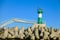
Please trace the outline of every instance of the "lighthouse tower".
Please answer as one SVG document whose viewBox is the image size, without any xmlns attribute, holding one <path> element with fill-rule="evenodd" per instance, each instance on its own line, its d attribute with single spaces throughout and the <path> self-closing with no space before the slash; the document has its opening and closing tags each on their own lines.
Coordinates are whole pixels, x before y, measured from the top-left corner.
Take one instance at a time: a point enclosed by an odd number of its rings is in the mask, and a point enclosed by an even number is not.
<svg viewBox="0 0 60 40">
<path fill-rule="evenodd" d="M 38 9 L 38 27 L 45 27 L 47 25 L 42 22 L 42 18 L 43 10 L 42 9 Z"/>
<path fill-rule="evenodd" d="M 32 31 L 34 28 L 38 28 L 41 29 L 42 27 L 42 31 L 45 26 L 46 28 L 46 24 L 42 22 L 42 19 L 43 15 L 42 17 L 43 11 L 42 9 L 38 9 L 38 20 L 36 25 L 35 23 L 32 27 Z"/>
<path fill-rule="evenodd" d="M 38 24 L 42 24 L 42 13 L 43 13 L 42 9 L 38 9 Z"/>
</svg>

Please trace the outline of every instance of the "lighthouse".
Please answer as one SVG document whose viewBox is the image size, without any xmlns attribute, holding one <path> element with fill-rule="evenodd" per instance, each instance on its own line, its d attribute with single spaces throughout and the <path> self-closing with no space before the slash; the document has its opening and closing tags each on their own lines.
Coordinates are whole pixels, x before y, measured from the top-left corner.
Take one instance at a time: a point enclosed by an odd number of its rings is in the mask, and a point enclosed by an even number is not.
<svg viewBox="0 0 60 40">
<path fill-rule="evenodd" d="M 38 9 L 38 24 L 42 24 L 42 13 L 43 13 L 42 9 Z"/>
<path fill-rule="evenodd" d="M 46 23 L 43 23 L 42 19 L 42 15 L 43 13 L 42 9 L 38 9 L 37 13 L 38 12 L 37 24 L 35 23 L 32 28 L 32 29 L 35 28 L 40 28 L 38 29 L 46 27 Z"/>
<path fill-rule="evenodd" d="M 47 26 L 46 25 L 46 24 L 42 22 L 42 16 L 43 12 L 41 8 L 39 9 L 38 10 L 38 23 L 37 24 L 39 25 L 37 25 L 39 28 Z"/>
</svg>

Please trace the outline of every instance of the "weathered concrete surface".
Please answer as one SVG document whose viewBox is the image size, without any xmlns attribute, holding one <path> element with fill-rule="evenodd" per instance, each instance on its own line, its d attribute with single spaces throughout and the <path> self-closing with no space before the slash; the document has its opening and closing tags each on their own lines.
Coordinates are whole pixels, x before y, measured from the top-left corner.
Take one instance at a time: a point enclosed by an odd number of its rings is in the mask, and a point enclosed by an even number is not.
<svg viewBox="0 0 60 40">
<path fill-rule="evenodd" d="M 9 28 L 4 30 L 2 34 L 0 31 L 0 37 L 1 39 L 0 40 L 60 40 L 60 30 L 56 29 L 56 30 L 52 28 L 49 28 L 45 27 L 45 24 L 39 24 L 41 25 L 37 24 L 35 24 L 31 27 L 26 28 L 28 29 L 24 29 L 24 27 L 23 27 L 20 29 L 19 30 L 17 25 L 15 28 Z"/>
</svg>

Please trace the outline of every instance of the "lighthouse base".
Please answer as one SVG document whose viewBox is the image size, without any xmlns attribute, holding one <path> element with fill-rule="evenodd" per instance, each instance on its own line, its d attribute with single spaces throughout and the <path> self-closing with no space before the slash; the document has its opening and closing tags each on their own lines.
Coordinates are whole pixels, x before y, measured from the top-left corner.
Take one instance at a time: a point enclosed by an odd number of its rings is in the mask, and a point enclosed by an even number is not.
<svg viewBox="0 0 60 40">
<path fill-rule="evenodd" d="M 47 25 L 45 24 L 37 24 L 37 26 L 41 27 L 45 27 Z"/>
<path fill-rule="evenodd" d="M 31 27 L 45 27 L 47 25 L 45 24 L 35 24 Z"/>
<path fill-rule="evenodd" d="M 34 28 L 40 28 L 38 29 L 42 28 L 45 28 L 46 26 L 46 24 L 35 24 L 32 26 L 32 30 L 36 29 Z"/>
</svg>

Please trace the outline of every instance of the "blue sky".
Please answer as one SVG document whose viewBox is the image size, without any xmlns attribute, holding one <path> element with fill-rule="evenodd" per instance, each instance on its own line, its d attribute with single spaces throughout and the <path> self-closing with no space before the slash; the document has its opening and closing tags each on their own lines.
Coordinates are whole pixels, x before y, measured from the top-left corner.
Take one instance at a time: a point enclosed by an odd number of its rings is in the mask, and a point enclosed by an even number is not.
<svg viewBox="0 0 60 40">
<path fill-rule="evenodd" d="M 60 28 L 60 0 L 0 0 L 0 22 L 2 22 L 6 20 L 8 20 L 12 18 L 17 18 L 22 19 L 28 21 L 32 20 L 30 21 L 36 20 L 37 23 L 38 15 L 37 10 L 38 8 L 42 8 L 43 10 L 43 23 L 46 22 L 46 26 L 48 27 L 52 27 L 51 26 L 56 28 Z M 24 24 L 22 24 L 16 23 L 18 24 L 13 24 L 16 25 L 23 25 L 24 27 Z M 28 25 L 30 25 L 29 23 Z M 22 26 L 18 26 L 20 27 Z M 25 28 L 27 28 L 26 26 Z M 11 23 L 11 25 L 12 25 L 12 24 Z M 26 23 L 26 25 L 27 25 L 27 24 Z"/>
</svg>

